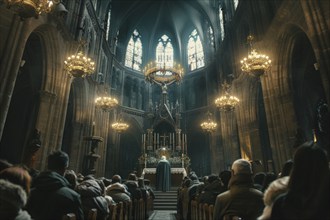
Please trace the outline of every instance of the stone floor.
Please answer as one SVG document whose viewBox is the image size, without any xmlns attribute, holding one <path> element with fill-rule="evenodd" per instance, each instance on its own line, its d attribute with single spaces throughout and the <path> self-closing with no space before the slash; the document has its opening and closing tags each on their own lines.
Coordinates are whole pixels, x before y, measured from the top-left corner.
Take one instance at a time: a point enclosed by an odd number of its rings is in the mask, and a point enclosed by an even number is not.
<svg viewBox="0 0 330 220">
<path fill-rule="evenodd" d="M 171 211 L 163 210 L 154 210 L 154 211 L 149 218 L 149 220 L 176 220 L 176 211 L 170 210 Z"/>
</svg>

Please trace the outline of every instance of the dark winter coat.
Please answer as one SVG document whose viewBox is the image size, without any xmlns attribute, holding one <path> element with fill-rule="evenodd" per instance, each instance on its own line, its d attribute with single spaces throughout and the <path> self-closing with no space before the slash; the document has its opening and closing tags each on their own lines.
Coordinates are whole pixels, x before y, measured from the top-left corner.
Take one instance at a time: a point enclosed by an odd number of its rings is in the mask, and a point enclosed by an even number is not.
<svg viewBox="0 0 330 220">
<path fill-rule="evenodd" d="M 106 190 L 106 194 L 112 197 L 112 198 L 116 203 L 123 202 L 129 202 L 131 201 L 130 194 L 126 189 L 121 183 L 113 183 L 115 184 L 111 184 Z"/>
<path fill-rule="evenodd" d="M 31 215 L 34 220 L 57 220 L 62 219 L 63 216 L 68 213 L 74 213 L 77 220 L 84 219 L 80 197 L 78 193 L 69 188 L 69 183 L 64 177 L 59 174 L 55 172 L 48 171 L 46 172 L 42 172 L 34 181 L 34 188 L 31 189 L 30 196 L 26 208 Z"/>
<path fill-rule="evenodd" d="M 257 189 L 253 188 L 253 183 L 252 179 L 250 175 L 245 175 L 241 174 L 232 176 L 229 185 L 229 190 L 217 196 L 217 197 L 214 209 L 214 213 L 213 220 L 219 220 L 223 219 L 225 215 L 232 216 L 236 216 L 240 217 L 245 220 L 254 220 L 261 215 L 264 207 L 263 198 L 263 193 Z"/>
<path fill-rule="evenodd" d="M 109 213 L 108 203 L 107 202 L 104 196 L 104 191 L 103 193 L 102 189 L 95 179 L 88 179 L 79 184 L 76 188 L 76 191 L 81 195 L 81 199 L 83 207 L 84 214 L 86 219 L 88 216 L 88 212 L 93 208 L 97 209 L 97 220 L 102 220 L 106 219 Z"/>
</svg>

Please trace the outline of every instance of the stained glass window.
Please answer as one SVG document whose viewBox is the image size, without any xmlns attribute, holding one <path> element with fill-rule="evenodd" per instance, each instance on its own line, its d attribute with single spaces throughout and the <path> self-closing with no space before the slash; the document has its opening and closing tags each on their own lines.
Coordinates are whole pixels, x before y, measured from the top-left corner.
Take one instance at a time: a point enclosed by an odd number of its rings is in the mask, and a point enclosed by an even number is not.
<svg viewBox="0 0 330 220">
<path fill-rule="evenodd" d="M 163 35 L 159 40 L 159 41 L 156 48 L 156 58 L 157 66 L 163 67 L 164 65 L 167 67 L 173 67 L 174 59 L 174 51 L 173 46 L 171 42 L 171 40 L 167 35 Z"/>
<path fill-rule="evenodd" d="M 236 11 L 239 1 L 239 0 L 233 0 L 234 8 Z"/>
<path fill-rule="evenodd" d="M 224 28 L 224 22 L 223 11 L 221 5 L 219 5 L 219 13 L 220 29 L 220 34 L 221 40 L 223 40 L 225 35 Z"/>
<path fill-rule="evenodd" d="M 107 23 L 106 26 L 107 24 L 106 31 L 106 40 L 108 41 L 109 40 L 110 28 L 111 13 L 111 8 L 108 13 Z"/>
<path fill-rule="evenodd" d="M 142 46 L 141 37 L 137 30 L 134 30 L 134 31 L 128 43 L 128 45 L 126 51 L 125 66 L 132 68 L 132 69 L 140 71 L 141 70 L 142 58 L 142 51 L 143 47 Z"/>
<path fill-rule="evenodd" d="M 203 47 L 199 36 L 196 30 L 197 29 L 193 30 L 189 37 L 187 49 L 188 58 L 188 62 L 189 68 L 191 71 L 202 67 L 205 65 L 204 60 L 204 56 Z"/>
</svg>

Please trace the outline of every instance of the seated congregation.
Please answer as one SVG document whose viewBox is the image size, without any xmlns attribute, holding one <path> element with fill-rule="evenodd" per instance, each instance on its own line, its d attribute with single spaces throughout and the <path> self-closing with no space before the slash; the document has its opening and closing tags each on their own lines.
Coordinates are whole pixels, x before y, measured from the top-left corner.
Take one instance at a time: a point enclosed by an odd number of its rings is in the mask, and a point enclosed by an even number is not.
<svg viewBox="0 0 330 220">
<path fill-rule="evenodd" d="M 26 168 L 18 165 L 13 165 L 5 161 L 1 161 L 0 182 L 0 213 L 1 219 L 40 220 L 66 220 L 70 219 L 79 220 L 101 220 L 132 219 L 147 219 L 152 209 L 154 194 L 152 188 L 148 186 L 149 184 L 148 180 L 138 179 L 135 173 L 131 173 L 126 181 L 122 183 L 120 175 L 114 175 L 112 179 L 100 178 L 96 178 L 92 175 L 83 176 L 67 169 L 69 162 L 69 157 L 65 152 L 57 151 L 48 156 L 48 169 L 40 173 L 33 179 Z"/>
<path fill-rule="evenodd" d="M 268 220 L 298 220 L 330 219 L 330 181 L 329 160 L 325 151 L 314 143 L 305 143 L 296 150 L 293 160 L 287 161 L 279 175 L 271 173 L 253 173 L 252 167 L 249 161 L 242 159 L 235 160 L 231 167 L 231 171 L 222 171 L 219 175 L 213 174 L 200 178 L 193 171 L 182 180 L 182 184 L 177 190 L 177 219 L 190 220 Z M 62 220 L 67 219 L 110 220 L 147 219 L 153 211 L 154 192 L 149 181 L 137 177 L 136 173 L 131 173 L 125 181 L 118 174 L 109 179 L 103 177 L 98 179 L 92 175 L 83 176 L 67 169 L 69 162 L 69 157 L 65 152 L 57 151 L 48 155 L 48 169 L 32 177 L 26 168 L 18 165 L 13 165 L 5 161 L 1 161 L 0 174 L 0 213 L 1 219 L 9 219 Z"/>
</svg>

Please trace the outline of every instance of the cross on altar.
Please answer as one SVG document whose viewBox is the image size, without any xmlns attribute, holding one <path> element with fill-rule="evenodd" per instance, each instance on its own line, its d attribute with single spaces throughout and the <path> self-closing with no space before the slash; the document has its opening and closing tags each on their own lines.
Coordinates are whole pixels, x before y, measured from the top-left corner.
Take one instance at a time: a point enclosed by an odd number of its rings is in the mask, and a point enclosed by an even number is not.
<svg viewBox="0 0 330 220">
<path fill-rule="evenodd" d="M 163 138 L 163 141 L 162 146 L 166 146 L 166 140 L 169 136 L 168 137 L 165 133 L 159 137 Z"/>
</svg>

